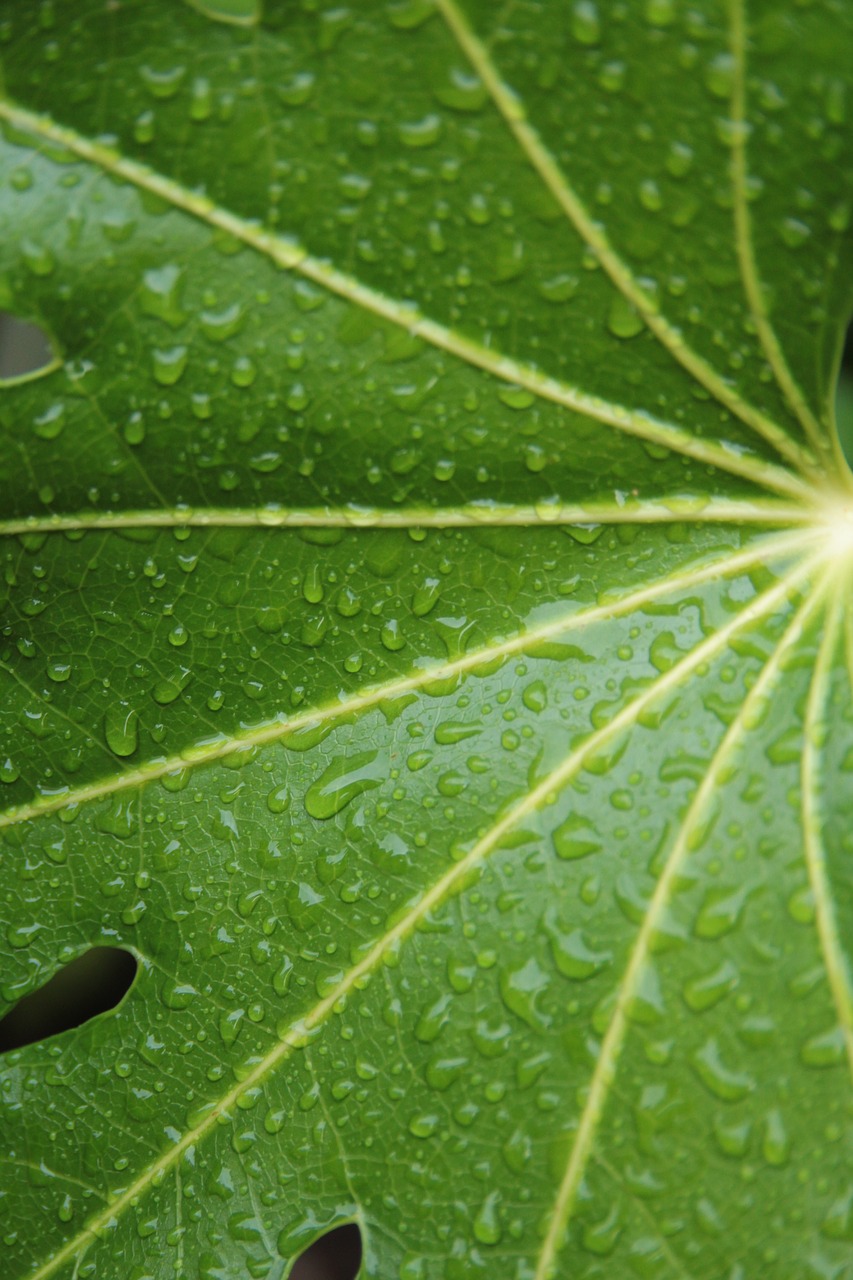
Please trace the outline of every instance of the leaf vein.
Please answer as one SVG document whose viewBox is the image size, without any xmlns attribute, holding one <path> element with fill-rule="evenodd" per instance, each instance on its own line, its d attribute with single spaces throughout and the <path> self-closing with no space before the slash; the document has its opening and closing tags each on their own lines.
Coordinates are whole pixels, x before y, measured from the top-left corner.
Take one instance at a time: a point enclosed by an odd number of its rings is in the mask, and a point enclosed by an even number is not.
<svg viewBox="0 0 853 1280">
<path fill-rule="evenodd" d="M 507 355 L 501 354 L 423 315 L 414 304 L 389 297 L 326 262 L 313 257 L 300 244 L 219 206 L 206 197 L 95 140 L 89 139 L 45 116 L 0 99 L 0 119 L 29 134 L 61 144 L 79 158 L 167 201 L 171 206 L 233 236 L 284 269 L 298 273 L 329 292 L 368 311 L 432 345 L 502 381 L 521 386 L 544 399 L 631 436 L 650 442 L 752 481 L 761 486 L 796 497 L 808 496 L 810 485 L 784 468 L 716 441 L 700 438 L 652 415 L 603 400 Z"/>
<path fill-rule="evenodd" d="M 810 559 L 799 564 L 752 601 L 724 627 L 709 636 L 626 705 L 608 723 L 596 731 L 521 800 L 511 806 L 470 849 L 468 853 L 436 880 L 386 931 L 347 972 L 331 992 L 287 1028 L 276 1045 L 236 1085 L 211 1106 L 204 1116 L 141 1174 L 102 1213 L 92 1218 L 84 1229 L 30 1274 L 29 1280 L 46 1280 L 84 1247 L 103 1225 L 115 1219 L 201 1140 L 235 1107 L 243 1094 L 259 1085 L 297 1050 L 307 1045 L 360 982 L 375 973 L 387 951 L 408 938 L 427 915 L 440 908 L 450 896 L 463 890 L 472 874 L 499 845 L 504 836 L 528 815 L 541 807 L 582 768 L 584 761 L 614 735 L 633 726 L 644 709 L 656 699 L 678 687 L 695 669 L 725 648 L 733 636 L 777 607 L 812 569 L 816 560 Z M 540 1267 L 537 1278 L 546 1274 Z"/>
<path fill-rule="evenodd" d="M 838 646 L 842 607 L 841 594 L 837 590 L 831 605 L 815 664 L 804 724 L 804 742 L 801 763 L 802 823 L 805 859 L 814 900 L 817 931 L 828 982 L 842 1035 L 850 1072 L 853 1080 L 853 980 L 840 939 L 826 863 L 818 789 L 821 732 L 820 721 L 827 705 L 830 689 L 830 670 Z"/>
<path fill-rule="evenodd" d="M 730 46 L 734 67 L 730 112 L 733 129 L 733 139 L 731 151 L 731 172 L 736 246 L 741 277 L 754 326 L 769 364 L 788 403 L 819 455 L 826 455 L 827 443 L 824 434 L 789 366 L 768 312 L 766 299 L 755 256 L 752 222 L 747 192 L 748 182 L 746 145 L 748 128 L 746 109 L 746 53 L 747 33 L 745 0 L 729 0 Z"/>
<path fill-rule="evenodd" d="M 664 595 L 697 586 L 716 577 L 744 570 L 773 558 L 797 553 L 820 535 L 816 530 L 767 537 L 743 551 L 713 558 L 602 605 L 576 609 L 512 637 L 483 646 L 453 661 L 428 665 L 419 670 L 334 702 L 291 717 L 278 716 L 244 731 L 216 737 L 169 757 L 162 757 L 143 765 L 80 787 L 68 789 L 0 812 L 0 830 L 76 804 L 84 803 L 152 782 L 176 771 L 209 764 L 233 752 L 273 742 L 297 730 L 339 720 L 370 709 L 387 700 L 466 673 L 483 664 L 506 657 L 573 630 L 618 618 Z"/>
<path fill-rule="evenodd" d="M 808 523 L 816 513 L 806 505 L 791 505 L 775 499 L 736 500 L 707 498 L 703 495 L 675 494 L 652 500 L 596 501 L 585 503 L 504 504 L 492 502 L 446 507 L 369 508 L 355 505 L 292 508 L 277 504 L 252 508 L 224 508 L 184 506 L 97 512 L 59 513 L 52 515 L 0 520 L 0 536 L 111 529 L 145 528 L 226 527 L 290 528 L 315 527 L 355 529 L 565 525 L 594 523 L 609 524 L 645 524 L 726 522 L 739 523 Z"/>
<path fill-rule="evenodd" d="M 717 747 L 704 778 L 695 793 L 677 832 L 648 908 L 635 940 L 617 990 L 614 1010 L 602 1042 L 572 1146 L 549 1221 L 549 1227 L 538 1259 L 534 1280 L 552 1280 L 554 1268 L 612 1084 L 629 1023 L 627 1008 L 647 961 L 654 932 L 669 901 L 673 887 L 689 849 L 689 837 L 713 796 L 721 770 L 747 733 L 750 712 L 778 676 L 786 653 L 798 640 L 806 619 L 822 599 L 822 588 L 817 588 L 801 605 Z M 805 577 L 813 564 L 805 564 L 795 578 Z M 765 594 L 763 613 L 768 611 L 768 598 Z M 781 596 L 777 588 L 773 593 L 777 602 Z"/>
<path fill-rule="evenodd" d="M 469 25 L 456 0 L 435 0 L 436 5 L 472 66 L 489 91 L 493 101 L 527 158 L 584 242 L 592 248 L 613 283 L 634 307 L 649 329 L 674 359 L 746 425 L 807 476 L 815 476 L 815 463 L 811 453 L 768 416 L 747 401 L 698 353 L 687 344 L 681 331 L 656 310 L 629 266 L 614 249 L 601 225 L 594 220 L 535 128 L 526 119 L 523 108 L 510 88 L 506 85 L 485 46 Z"/>
</svg>

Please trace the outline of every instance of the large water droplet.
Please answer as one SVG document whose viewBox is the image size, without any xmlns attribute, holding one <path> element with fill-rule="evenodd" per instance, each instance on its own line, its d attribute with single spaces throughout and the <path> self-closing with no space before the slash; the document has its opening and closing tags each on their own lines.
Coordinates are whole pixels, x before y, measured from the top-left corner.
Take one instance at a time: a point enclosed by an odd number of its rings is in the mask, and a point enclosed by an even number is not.
<svg viewBox="0 0 853 1280">
<path fill-rule="evenodd" d="M 385 776 L 386 771 L 377 751 L 368 751 L 338 758 L 329 765 L 321 776 L 309 787 L 304 800 L 305 808 L 311 817 L 322 820 L 330 818 L 339 812 L 357 796 L 379 785 Z"/>
<path fill-rule="evenodd" d="M 136 751 L 138 744 L 138 717 L 136 712 L 127 702 L 119 701 L 109 705 L 105 714 L 105 734 L 107 745 L 117 755 L 124 757 L 130 756 Z"/>
</svg>

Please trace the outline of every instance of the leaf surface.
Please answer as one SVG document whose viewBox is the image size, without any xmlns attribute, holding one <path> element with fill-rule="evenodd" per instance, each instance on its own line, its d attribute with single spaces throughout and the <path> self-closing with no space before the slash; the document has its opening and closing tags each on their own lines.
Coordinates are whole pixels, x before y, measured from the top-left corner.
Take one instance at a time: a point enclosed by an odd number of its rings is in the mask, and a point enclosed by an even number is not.
<svg viewBox="0 0 853 1280">
<path fill-rule="evenodd" d="M 127 948 L 140 960 L 135 985 L 115 1012 L 3 1058 L 2 1273 L 18 1280 L 283 1278 L 311 1240 L 344 1220 L 361 1225 L 365 1277 L 406 1280 L 846 1276 L 853 1237 L 853 897 L 850 872 L 853 499 L 834 424 L 834 385 L 851 298 L 851 10 L 840 0 L 494 4 L 417 0 L 335 7 L 228 0 L 164 3 L 59 2 L 1 15 L 0 305 L 49 332 L 56 357 L 45 371 L 0 387 L 3 593 L 0 856 L 4 878 L 2 998 L 7 1009 L 93 945 Z"/>
</svg>

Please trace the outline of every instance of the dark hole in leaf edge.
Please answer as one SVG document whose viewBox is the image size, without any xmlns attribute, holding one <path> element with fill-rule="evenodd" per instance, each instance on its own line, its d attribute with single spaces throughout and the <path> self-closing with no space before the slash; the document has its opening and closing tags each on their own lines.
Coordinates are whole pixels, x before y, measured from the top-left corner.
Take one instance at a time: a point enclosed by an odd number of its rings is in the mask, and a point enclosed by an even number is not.
<svg viewBox="0 0 853 1280">
<path fill-rule="evenodd" d="M 316 1240 L 299 1256 L 289 1274 L 289 1280 L 356 1280 L 362 1261 L 362 1243 L 360 1230 L 356 1224 L 350 1223 L 332 1229 Z"/>
<path fill-rule="evenodd" d="M 33 378 L 55 367 L 57 363 L 57 356 L 49 336 L 37 323 L 22 319 L 7 312 L 0 311 L 0 383 Z"/>
<path fill-rule="evenodd" d="M 847 329 L 843 351 L 836 394 L 836 418 L 841 446 L 849 464 L 853 469 L 853 320 Z"/>
<path fill-rule="evenodd" d="M 128 993 L 138 970 L 137 959 L 128 951 L 111 947 L 96 947 L 67 964 L 37 990 L 22 998 L 0 1021 L 0 1053 L 7 1053 L 67 1031 L 115 1008 Z"/>
</svg>

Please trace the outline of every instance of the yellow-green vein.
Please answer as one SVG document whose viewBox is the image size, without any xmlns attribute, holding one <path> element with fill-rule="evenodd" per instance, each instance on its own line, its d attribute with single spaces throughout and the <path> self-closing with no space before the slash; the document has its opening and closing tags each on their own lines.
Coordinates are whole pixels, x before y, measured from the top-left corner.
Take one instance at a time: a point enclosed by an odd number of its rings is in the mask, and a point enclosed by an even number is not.
<svg viewBox="0 0 853 1280">
<path fill-rule="evenodd" d="M 723 768 L 748 731 L 752 713 L 778 676 L 786 654 L 797 642 L 809 616 L 820 604 L 832 569 L 827 569 L 821 584 L 799 608 L 722 739 L 679 827 L 633 946 L 616 995 L 615 1006 L 601 1045 L 567 1163 L 549 1219 L 549 1226 L 538 1258 L 534 1280 L 552 1280 L 557 1259 L 605 1105 L 614 1080 L 617 1064 L 629 1024 L 628 1008 L 649 957 L 650 945 L 690 848 L 690 836 L 713 797 Z"/>
<path fill-rule="evenodd" d="M 681 332 L 660 313 L 627 264 L 614 249 L 601 225 L 590 214 L 536 130 L 526 118 L 522 104 L 503 80 L 486 47 L 469 25 L 455 0 L 434 0 L 437 6 L 472 66 L 489 91 L 494 102 L 528 159 L 585 243 L 592 248 L 614 284 L 637 311 L 649 329 L 672 356 L 728 409 L 804 474 L 815 477 L 818 472 L 812 454 L 768 416 L 745 400 L 707 361 L 686 343 Z"/>
<path fill-rule="evenodd" d="M 730 49 L 733 61 L 733 72 L 730 111 L 732 131 L 731 146 L 731 170 L 736 248 L 741 276 L 751 315 L 764 352 L 783 393 L 818 454 L 827 455 L 827 440 L 802 391 L 793 376 L 768 313 L 765 292 L 762 286 L 755 257 L 751 214 L 749 205 L 746 145 L 749 129 L 746 113 L 746 44 L 747 40 L 745 0 L 729 0 Z"/>
<path fill-rule="evenodd" d="M 88 1244 L 173 1167 L 235 1108 L 241 1096 L 262 1084 L 292 1053 L 305 1046 L 353 991 L 382 965 L 384 955 L 408 938 L 429 914 L 439 909 L 449 897 L 469 884 L 472 874 L 499 845 L 503 838 L 529 815 L 547 804 L 607 741 L 635 725 L 642 712 L 657 699 L 673 691 L 698 668 L 725 649 L 736 635 L 779 607 L 824 557 L 820 556 L 798 564 L 794 569 L 758 596 L 722 628 L 710 635 L 621 709 L 610 722 L 595 732 L 519 801 L 509 806 L 483 836 L 409 907 L 399 912 L 396 919 L 382 935 L 310 1011 L 289 1026 L 276 1045 L 219 1099 L 210 1103 L 195 1125 L 189 1127 L 177 1141 L 113 1199 L 108 1208 L 94 1216 L 79 1233 L 31 1273 L 27 1280 L 46 1280 Z"/>
<path fill-rule="evenodd" d="M 809 486 L 788 470 L 719 443 L 696 436 L 658 418 L 590 395 L 533 367 L 496 352 L 424 316 L 415 306 L 386 296 L 326 262 L 314 258 L 299 244 L 216 205 L 213 201 L 105 145 L 85 137 L 43 115 L 5 101 L 0 101 L 0 119 L 31 137 L 64 146 L 69 152 L 109 173 L 159 197 L 176 208 L 230 235 L 271 259 L 279 267 L 300 274 L 326 290 L 382 318 L 431 345 L 503 381 L 518 385 L 549 401 L 629 435 L 651 442 L 789 496 L 809 497 Z"/>
<path fill-rule="evenodd" d="M 278 716 L 252 728 L 229 735 L 223 735 L 191 745 L 180 754 L 162 758 L 76 788 L 70 788 L 0 812 L 0 830 L 54 811 L 144 785 L 176 771 L 209 764 L 234 752 L 262 746 L 304 728 L 343 720 L 410 692 L 428 688 L 524 650 L 535 650 L 536 645 L 566 633 L 626 615 L 663 596 L 695 587 L 716 577 L 738 573 L 760 564 L 800 552 L 821 536 L 816 530 L 767 537 L 743 551 L 708 560 L 688 570 L 666 577 L 602 605 L 570 611 L 527 631 L 477 649 L 453 661 L 430 664 L 413 673 L 364 690 L 333 703 L 307 710 L 292 717 Z"/>
<path fill-rule="evenodd" d="M 825 734 L 824 720 L 829 699 L 832 663 L 837 652 L 843 610 L 842 595 L 836 586 L 826 625 L 815 664 L 804 724 L 804 741 L 801 762 L 802 820 L 805 856 L 815 907 L 815 916 L 822 955 L 850 1070 L 853 1078 L 853 978 L 840 939 L 826 863 L 818 779 L 821 750 Z M 849 591 L 850 577 L 847 573 L 844 585 Z"/>
<path fill-rule="evenodd" d="M 844 645 L 846 665 L 851 697 L 853 699 L 853 600 L 848 599 L 845 610 L 844 627 Z"/>
<path fill-rule="evenodd" d="M 253 508 L 209 508 L 185 506 L 98 512 L 60 513 L 0 521 L 0 537 L 102 529 L 216 527 L 294 528 L 313 527 L 366 529 L 389 528 L 430 528 L 591 524 L 723 523 L 802 524 L 816 521 L 816 506 L 789 504 L 775 499 L 731 500 L 687 494 L 676 494 L 652 500 L 638 500 L 627 494 L 622 501 L 595 501 L 571 504 L 551 501 L 528 505 L 488 502 L 449 507 L 426 507 L 372 508 L 357 506 L 292 508 L 275 505 Z"/>
</svg>

